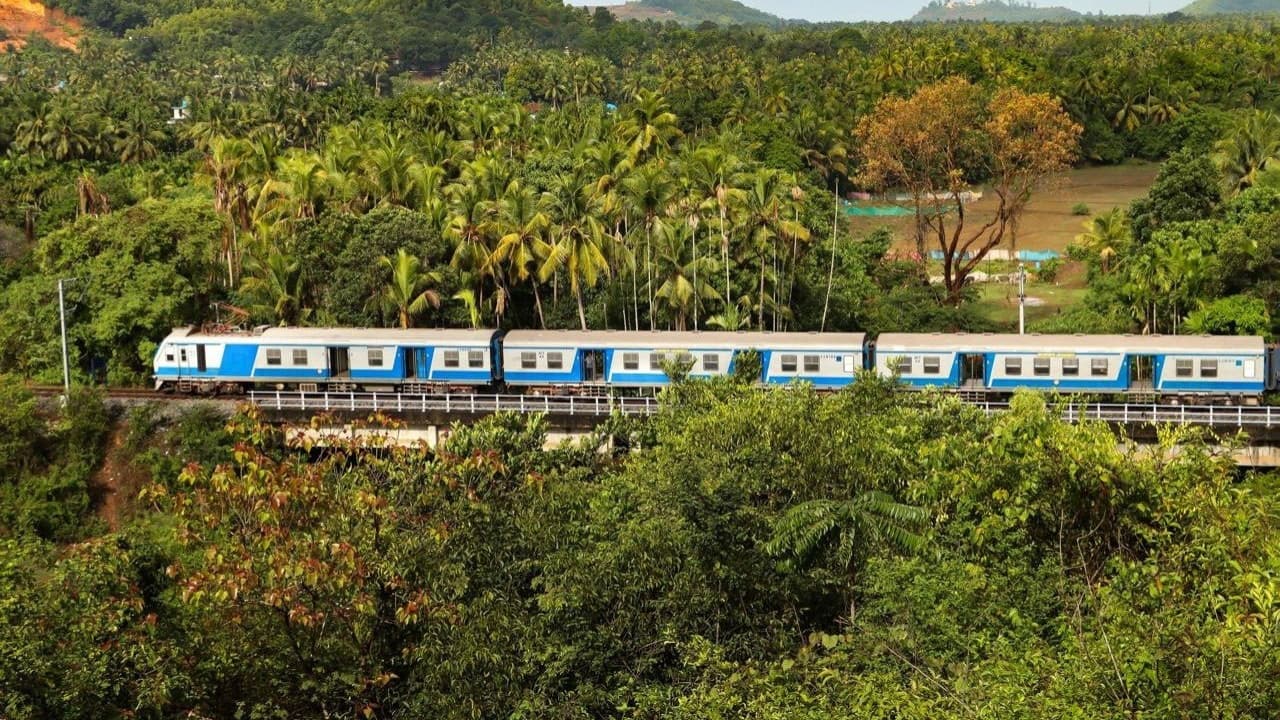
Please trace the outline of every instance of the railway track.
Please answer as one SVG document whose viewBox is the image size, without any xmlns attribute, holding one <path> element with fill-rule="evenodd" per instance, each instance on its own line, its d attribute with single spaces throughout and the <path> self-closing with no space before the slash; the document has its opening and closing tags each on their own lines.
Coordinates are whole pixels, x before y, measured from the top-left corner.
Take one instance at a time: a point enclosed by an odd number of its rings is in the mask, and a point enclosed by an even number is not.
<svg viewBox="0 0 1280 720">
<path fill-rule="evenodd" d="M 500 412 L 537 413 L 560 416 L 606 417 L 616 412 L 633 416 L 653 415 L 660 406 L 654 397 L 564 396 L 505 394 L 446 394 L 338 392 L 252 391 L 245 395 L 199 396 L 166 394 L 143 388 L 105 388 L 106 397 L 114 400 L 166 402 L 250 402 L 266 410 L 289 413 L 350 412 L 377 412 L 408 415 L 439 414 L 466 417 Z M 1218 406 L 1162 405 L 1147 403 L 1068 403 L 1054 408 L 1068 422 L 1098 421 L 1121 425 L 1184 425 L 1229 429 L 1280 429 L 1280 406 Z M 1008 411 L 1009 403 L 961 396 L 960 400 L 990 415 Z M 64 389 L 57 385 L 29 385 L 28 389 L 40 396 L 60 396 Z"/>
<path fill-rule="evenodd" d="M 164 401 L 187 399 L 192 399 L 186 396 L 165 395 L 146 388 L 101 388 L 107 397 L 114 399 L 134 399 Z M 28 385 L 27 389 L 37 396 L 58 396 L 64 394 L 64 388 L 60 385 Z"/>
</svg>

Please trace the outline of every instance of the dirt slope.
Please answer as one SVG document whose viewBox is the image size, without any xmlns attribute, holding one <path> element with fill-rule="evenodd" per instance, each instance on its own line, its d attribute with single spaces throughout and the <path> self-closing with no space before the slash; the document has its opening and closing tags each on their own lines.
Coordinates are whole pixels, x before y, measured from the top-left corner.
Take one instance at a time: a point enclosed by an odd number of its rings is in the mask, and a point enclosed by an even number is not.
<svg viewBox="0 0 1280 720">
<path fill-rule="evenodd" d="M 4 39 L 0 41 L 0 53 L 11 47 L 18 50 L 22 47 L 31 33 L 36 33 L 58 46 L 73 49 L 82 31 L 82 26 L 77 20 L 56 9 L 49 9 L 42 4 L 31 0 L 0 0 L 0 34 Z"/>
</svg>

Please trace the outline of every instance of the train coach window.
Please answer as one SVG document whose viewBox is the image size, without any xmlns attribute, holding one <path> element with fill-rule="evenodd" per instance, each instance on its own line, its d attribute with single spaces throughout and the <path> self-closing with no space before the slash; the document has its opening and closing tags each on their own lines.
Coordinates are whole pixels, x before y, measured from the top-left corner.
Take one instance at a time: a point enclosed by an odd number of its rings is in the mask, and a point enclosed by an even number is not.
<svg viewBox="0 0 1280 720">
<path fill-rule="evenodd" d="M 536 353 L 532 352 L 522 352 L 520 355 L 521 368 L 527 370 L 536 369 L 537 364 L 536 357 Z"/>
<path fill-rule="evenodd" d="M 165 361 L 171 363 L 174 361 L 174 354 L 172 349 L 167 349 L 165 355 Z"/>
<path fill-rule="evenodd" d="M 783 355 L 780 357 L 781 371 L 785 373 L 792 373 L 796 372 L 797 366 L 797 355 Z"/>
<path fill-rule="evenodd" d="M 468 353 L 468 367 L 473 368 L 484 368 L 484 351 L 478 350 L 470 350 Z"/>
<path fill-rule="evenodd" d="M 719 371 L 719 355 L 712 353 L 708 353 L 702 355 L 702 368 L 704 372 L 710 372 L 714 373 Z"/>
<path fill-rule="evenodd" d="M 941 358 L 937 356 L 925 356 L 923 359 L 923 373 L 930 375 L 940 375 Z"/>
<path fill-rule="evenodd" d="M 809 373 L 816 373 L 820 371 L 820 357 L 816 355 L 805 355 L 803 359 L 804 372 Z"/>
<path fill-rule="evenodd" d="M 1049 358 L 1035 358 L 1033 361 L 1033 374 L 1042 377 L 1051 375 L 1051 362 Z"/>
<path fill-rule="evenodd" d="M 655 352 L 651 352 L 649 356 L 649 369 L 652 371 L 662 371 L 665 358 L 662 353 Z"/>
<path fill-rule="evenodd" d="M 292 362 L 294 366 L 302 365 L 306 365 L 308 361 L 308 353 L 306 349 L 300 348 L 296 348 L 292 350 Z"/>
<path fill-rule="evenodd" d="M 901 356 L 896 359 L 896 367 L 899 375 L 908 375 L 912 373 L 913 369 L 913 359 L 909 356 Z"/>
<path fill-rule="evenodd" d="M 1005 359 L 1004 364 L 1005 374 L 1011 376 L 1020 376 L 1022 373 L 1022 358 L 1011 357 Z"/>
<path fill-rule="evenodd" d="M 383 351 L 383 349 L 370 349 L 367 351 L 368 365 L 371 367 L 382 367 L 384 362 Z"/>
<path fill-rule="evenodd" d="M 1192 377 L 1193 373 L 1193 361 L 1190 359 L 1177 359 L 1175 362 L 1175 376 L 1181 378 Z"/>
<path fill-rule="evenodd" d="M 460 367 L 460 354 L 458 350 L 446 350 L 444 353 L 444 366 L 447 368 L 456 368 Z"/>
<path fill-rule="evenodd" d="M 624 370 L 629 370 L 634 371 L 639 369 L 639 353 L 630 352 L 632 353 L 623 353 L 622 358 L 623 366 Z"/>
<path fill-rule="evenodd" d="M 547 368 L 556 370 L 563 369 L 563 357 L 562 353 L 556 352 L 556 353 L 547 353 Z"/>
<path fill-rule="evenodd" d="M 280 349 L 266 349 L 266 361 L 267 365 L 277 366 L 282 364 L 282 354 Z"/>
<path fill-rule="evenodd" d="M 1062 361 L 1062 376 L 1079 376 L 1079 358 L 1064 358 Z"/>
<path fill-rule="evenodd" d="M 1104 377 L 1109 375 L 1110 360 L 1103 358 L 1096 358 L 1091 361 L 1091 375 L 1097 377 Z"/>
<path fill-rule="evenodd" d="M 1203 378 L 1214 378 L 1218 377 L 1218 360 L 1200 360 L 1200 376 Z"/>
</svg>

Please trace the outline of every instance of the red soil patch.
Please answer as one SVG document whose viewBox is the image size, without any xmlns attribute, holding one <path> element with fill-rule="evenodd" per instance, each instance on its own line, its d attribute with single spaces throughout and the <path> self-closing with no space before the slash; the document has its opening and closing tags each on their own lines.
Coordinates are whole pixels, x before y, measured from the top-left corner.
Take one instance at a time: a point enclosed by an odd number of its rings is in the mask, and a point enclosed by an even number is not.
<svg viewBox="0 0 1280 720">
<path fill-rule="evenodd" d="M 125 445 L 128 429 L 122 424 L 118 424 L 109 435 L 103 463 L 89 480 L 88 487 L 91 501 L 97 515 L 114 531 L 119 528 L 123 515 L 148 479 L 147 473 L 133 464 L 131 456 Z"/>
<path fill-rule="evenodd" d="M 47 8 L 43 4 L 29 0 L 0 0 L 0 29 L 6 37 L 0 41 L 0 52 L 5 52 L 8 48 L 21 49 L 26 43 L 28 37 L 33 33 L 43 37 L 56 46 L 69 49 L 74 49 L 82 32 L 82 25 L 78 20 L 58 10 Z"/>
</svg>

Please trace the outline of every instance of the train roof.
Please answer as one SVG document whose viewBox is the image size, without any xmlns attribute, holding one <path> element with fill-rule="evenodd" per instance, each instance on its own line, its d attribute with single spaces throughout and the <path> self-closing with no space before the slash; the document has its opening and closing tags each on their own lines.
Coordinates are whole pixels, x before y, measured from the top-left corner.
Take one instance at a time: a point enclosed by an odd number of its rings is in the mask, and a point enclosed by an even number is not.
<svg viewBox="0 0 1280 720">
<path fill-rule="evenodd" d="M 240 344 L 254 342 L 265 343 L 300 344 L 305 343 L 355 345 L 369 344 L 488 345 L 498 331 L 490 329 L 470 330 L 457 329 L 391 328 L 286 327 L 269 327 L 250 331 L 223 333 L 204 333 L 192 328 L 175 329 L 167 339 L 199 342 Z"/>
<path fill-rule="evenodd" d="M 737 349 L 854 349 L 861 351 L 866 337 L 865 333 L 804 333 L 744 332 L 594 331 L 570 331 L 548 330 L 530 331 L 514 330 L 507 333 L 503 343 L 505 347 L 562 347 L 607 349 L 624 348 L 647 349 L 695 349 L 714 348 Z"/>
<path fill-rule="evenodd" d="M 1262 337 L 1250 336 L 1162 335 L 1068 335 L 1030 334 L 1026 335 L 1006 334 L 885 333 L 879 336 L 875 344 L 878 352 L 930 350 L 943 351 L 1052 352 L 1106 352 L 1127 351 L 1135 353 L 1172 354 L 1191 352 L 1261 353 L 1265 350 Z"/>
</svg>

